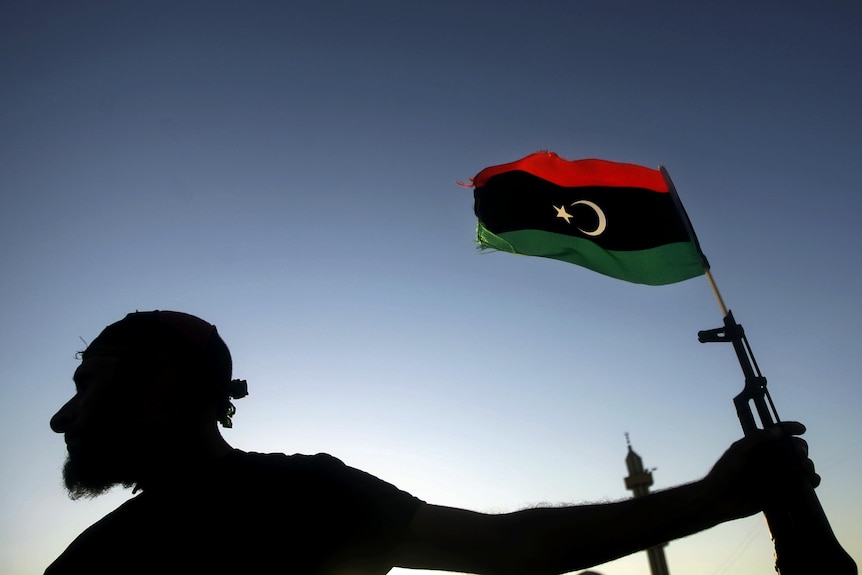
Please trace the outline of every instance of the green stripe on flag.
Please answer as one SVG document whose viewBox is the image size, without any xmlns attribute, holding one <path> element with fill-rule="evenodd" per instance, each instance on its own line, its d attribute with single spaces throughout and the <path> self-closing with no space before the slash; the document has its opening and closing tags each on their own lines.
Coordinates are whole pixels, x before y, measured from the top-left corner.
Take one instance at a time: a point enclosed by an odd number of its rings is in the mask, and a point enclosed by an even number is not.
<svg viewBox="0 0 862 575">
<path fill-rule="evenodd" d="M 506 232 L 497 235 L 491 232 L 479 221 L 477 228 L 477 238 L 481 247 L 522 255 L 543 257 L 560 260 L 584 267 L 605 275 L 630 282 L 651 285 L 663 285 L 678 282 L 705 274 L 704 262 L 693 242 L 676 242 L 644 250 L 628 251 L 615 251 L 602 249 L 589 240 L 568 235 L 538 230 L 521 230 Z"/>
</svg>

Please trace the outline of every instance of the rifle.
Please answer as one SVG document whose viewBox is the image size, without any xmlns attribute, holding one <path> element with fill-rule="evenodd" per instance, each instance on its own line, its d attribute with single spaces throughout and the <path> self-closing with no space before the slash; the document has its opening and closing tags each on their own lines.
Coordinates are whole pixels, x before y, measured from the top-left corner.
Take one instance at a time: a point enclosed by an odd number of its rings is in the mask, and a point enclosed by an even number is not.
<svg viewBox="0 0 862 575">
<path fill-rule="evenodd" d="M 812 573 L 827 573 L 831 575 L 857 575 L 857 565 L 837 541 L 812 485 L 805 474 L 788 438 L 782 456 L 792 470 L 775 500 L 767 505 L 764 512 L 775 549 L 775 570 L 781 575 L 808 575 Z M 741 325 L 737 324 L 729 309 L 724 316 L 724 327 L 698 332 L 698 339 L 701 343 L 714 342 L 732 342 L 745 378 L 744 390 L 734 398 L 735 409 L 745 435 L 751 435 L 758 429 L 751 406 L 753 404 L 763 429 L 777 425 L 780 420 L 767 388 L 767 380 L 761 373 Z"/>
</svg>

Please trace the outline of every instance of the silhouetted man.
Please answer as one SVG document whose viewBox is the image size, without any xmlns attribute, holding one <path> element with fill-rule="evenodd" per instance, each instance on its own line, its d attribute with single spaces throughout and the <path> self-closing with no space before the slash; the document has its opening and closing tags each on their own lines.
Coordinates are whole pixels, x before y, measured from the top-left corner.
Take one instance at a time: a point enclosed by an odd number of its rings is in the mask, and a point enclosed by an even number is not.
<svg viewBox="0 0 862 575">
<path fill-rule="evenodd" d="M 733 444 L 703 480 L 640 498 L 607 504 L 530 509 L 507 514 L 491 515 L 428 504 L 370 475 L 346 466 L 330 455 L 251 454 L 229 447 L 216 425 L 231 426 L 232 400 L 245 395 L 244 382 L 232 379 L 231 355 L 214 326 L 198 318 L 173 311 L 136 312 L 109 326 L 86 348 L 74 377 L 77 393 L 51 419 L 52 430 L 64 434 L 69 451 L 63 478 L 72 498 L 95 496 L 118 484 L 141 492 L 83 532 L 47 570 L 47 574 L 150 573 L 205 573 L 384 574 L 394 566 L 490 574 L 554 574 L 584 568 L 760 511 L 785 471 L 775 460 L 778 438 L 803 433 L 801 424 L 789 423 Z M 813 482 L 818 482 L 803 439 L 792 438 Z"/>
</svg>

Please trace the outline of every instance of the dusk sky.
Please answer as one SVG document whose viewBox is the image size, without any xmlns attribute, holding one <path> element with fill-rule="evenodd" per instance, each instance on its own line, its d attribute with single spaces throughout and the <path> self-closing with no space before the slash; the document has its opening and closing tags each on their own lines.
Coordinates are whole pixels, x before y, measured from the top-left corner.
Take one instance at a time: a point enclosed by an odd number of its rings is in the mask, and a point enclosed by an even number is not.
<svg viewBox="0 0 862 575">
<path fill-rule="evenodd" d="M 471 189 L 458 186 L 484 168 L 548 149 L 567 159 L 596 158 L 667 168 L 691 219 L 723 295 L 747 334 L 782 419 L 802 421 L 823 484 L 817 491 L 838 538 L 858 563 L 862 558 L 862 468 L 860 320 L 862 283 L 862 3 L 855 1 L 462 1 L 267 2 L 185 1 L 10 1 L 0 2 L 0 233 L 2 238 L 0 435 L 0 573 L 39 574 L 80 532 L 132 494 L 118 489 L 97 500 L 69 501 L 61 485 L 64 441 L 47 427 L 50 417 L 72 394 L 76 354 L 106 326 L 135 310 L 182 310 L 214 322 L 234 355 L 234 375 L 250 383 L 225 439 L 242 450 L 332 454 L 429 502 L 487 512 L 513 511 L 531 505 L 626 499 L 626 431 L 661 489 L 699 479 L 742 432 L 731 401 L 744 384 L 732 347 L 697 343 L 697 331 L 721 326 L 721 314 L 704 277 L 662 287 L 629 284 L 560 261 L 477 251 Z M 665 549 L 671 574 L 772 574 L 772 544 L 760 514 L 673 542 Z M 595 569 L 605 575 L 648 574 L 647 554 L 638 553 Z"/>
</svg>

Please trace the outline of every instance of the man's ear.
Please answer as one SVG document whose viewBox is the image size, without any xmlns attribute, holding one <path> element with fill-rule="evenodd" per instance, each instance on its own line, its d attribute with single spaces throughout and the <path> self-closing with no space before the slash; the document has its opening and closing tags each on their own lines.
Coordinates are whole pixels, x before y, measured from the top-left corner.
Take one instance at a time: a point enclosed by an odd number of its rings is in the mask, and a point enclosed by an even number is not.
<svg viewBox="0 0 862 575">
<path fill-rule="evenodd" d="M 138 414 L 139 420 L 146 426 L 158 426 L 170 429 L 179 429 L 199 426 L 200 424 L 217 421 L 216 406 L 201 396 L 202 390 L 199 382 L 185 370 L 181 369 L 172 361 L 161 361 L 151 377 Z"/>
<path fill-rule="evenodd" d="M 160 361 L 157 368 L 153 372 L 146 383 L 138 413 L 139 420 L 147 426 L 162 425 L 172 422 L 182 414 L 178 408 L 182 402 L 179 393 L 181 384 L 179 371 L 172 362 Z"/>
</svg>

